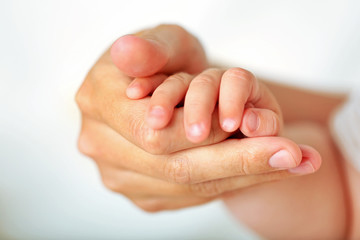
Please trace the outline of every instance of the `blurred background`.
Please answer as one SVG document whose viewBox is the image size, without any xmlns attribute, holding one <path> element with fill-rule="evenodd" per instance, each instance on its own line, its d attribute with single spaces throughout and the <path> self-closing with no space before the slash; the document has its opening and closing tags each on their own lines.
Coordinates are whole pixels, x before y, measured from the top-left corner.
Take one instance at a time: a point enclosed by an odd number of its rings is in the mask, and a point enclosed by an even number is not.
<svg viewBox="0 0 360 240">
<path fill-rule="evenodd" d="M 105 189 L 94 163 L 79 153 L 76 146 L 80 125 L 80 115 L 74 101 L 75 94 L 87 72 L 104 50 L 116 39 L 125 34 L 162 23 L 178 23 L 199 37 L 206 48 L 209 58 L 216 62 L 246 68 L 258 75 L 276 81 L 312 89 L 334 92 L 346 92 L 360 83 L 360 1 L 278 1 L 228 1 L 195 1 L 191 0 L 173 1 L 97 1 L 93 0 L 65 1 L 2 1 L 0 3 L 0 221 L 0 239 L 259 239 L 255 234 L 236 223 L 219 202 L 179 211 L 148 214 L 136 208 L 126 199 Z"/>
</svg>

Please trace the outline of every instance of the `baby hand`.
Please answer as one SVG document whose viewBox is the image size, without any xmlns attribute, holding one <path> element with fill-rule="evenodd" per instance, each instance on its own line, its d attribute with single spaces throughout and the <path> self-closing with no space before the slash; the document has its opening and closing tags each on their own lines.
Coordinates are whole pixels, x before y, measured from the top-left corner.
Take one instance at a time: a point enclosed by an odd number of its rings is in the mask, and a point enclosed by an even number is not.
<svg viewBox="0 0 360 240">
<path fill-rule="evenodd" d="M 277 135 L 283 126 L 280 108 L 275 98 L 269 90 L 263 83 L 259 82 L 253 74 L 246 70 L 239 68 L 231 68 L 227 70 L 214 68 L 210 68 L 195 76 L 185 73 L 179 73 L 169 76 L 160 74 L 145 78 L 136 78 L 129 86 L 127 90 L 127 96 L 132 99 L 138 99 L 147 96 L 153 91 L 146 116 L 146 120 L 149 126 L 154 129 L 160 129 L 165 127 L 170 122 L 174 108 L 178 105 L 185 99 L 184 106 L 184 122 L 187 138 L 193 142 L 200 142 L 206 139 L 210 132 L 212 115 L 216 109 L 216 105 L 218 104 L 219 121 L 222 129 L 227 132 L 234 132 L 239 129 L 245 136 L 252 137 Z"/>
</svg>

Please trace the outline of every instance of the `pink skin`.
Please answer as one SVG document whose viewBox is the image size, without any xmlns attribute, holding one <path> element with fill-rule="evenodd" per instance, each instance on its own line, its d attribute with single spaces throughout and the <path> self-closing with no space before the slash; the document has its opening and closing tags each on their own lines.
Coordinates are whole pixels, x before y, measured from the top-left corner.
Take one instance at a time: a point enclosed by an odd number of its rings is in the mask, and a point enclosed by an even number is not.
<svg viewBox="0 0 360 240">
<path fill-rule="evenodd" d="M 153 30 L 149 36 L 143 33 L 138 36 L 133 35 L 129 35 L 119 38 L 113 45 L 110 52 L 114 63 L 121 71 L 131 76 L 138 77 L 129 86 L 127 93 L 128 97 L 132 99 L 140 99 L 152 92 L 164 82 L 167 77 L 166 75 L 152 75 L 156 73 L 166 73 L 181 72 L 181 68 L 190 73 L 198 73 L 206 68 L 206 57 L 198 41 L 193 38 L 185 37 L 188 33 L 179 27 L 173 28 L 171 34 L 165 29 L 161 27 Z M 261 136 L 264 132 L 268 135 L 276 135 L 281 127 L 281 113 L 274 111 L 266 106 L 265 102 L 272 102 L 271 96 L 256 106 L 247 103 L 241 112 L 242 116 L 242 120 L 240 124 L 240 129 L 246 136 Z M 152 107 L 159 106 L 157 111 L 159 118 L 155 118 L 155 121 L 148 121 L 149 125 L 156 129 L 165 128 L 171 119 L 172 112 L 179 98 L 183 98 L 187 93 L 189 84 L 181 89 L 177 88 L 177 97 L 173 98 L 173 103 L 160 98 L 156 101 L 150 100 L 154 103 L 148 107 L 148 116 L 151 111 Z M 304 158 L 300 166 L 309 161 L 312 163 L 312 168 L 306 163 L 305 167 L 295 168 L 294 173 L 299 174 L 304 174 L 310 171 L 317 170 L 320 165 L 321 160 L 316 151 L 310 148 L 308 149 L 301 147 L 302 154 L 308 154 L 309 158 Z M 226 132 L 232 129 L 234 124 L 226 120 L 233 117 L 219 114 L 221 126 Z M 202 128 L 210 127 L 202 124 L 197 130 L 203 134 L 199 139 L 189 139 L 196 142 L 207 137 Z M 182 39 L 180 44 L 176 44 L 177 39 Z M 274 121 L 278 123 L 277 128 L 273 126 Z M 193 79 L 189 75 L 186 79 Z M 154 35 L 158 38 L 151 39 Z M 227 104 L 223 104 L 226 110 Z M 267 128 L 272 129 L 272 131 L 266 130 Z M 153 98 L 158 95 L 156 92 Z M 185 129 L 190 129 L 187 125 Z M 191 50 L 188 54 L 187 50 Z"/>
<path fill-rule="evenodd" d="M 164 51 L 164 48 L 159 45 L 157 41 L 147 40 L 141 38 L 133 35 L 126 35 L 116 40 L 111 48 L 111 56 L 114 63 L 118 68 L 123 70 L 128 76 L 139 77 L 143 77 L 150 76 L 154 74 L 164 67 L 167 62 L 169 57 L 166 51 Z M 122 57 L 120 56 L 132 56 L 130 57 Z"/>
<path fill-rule="evenodd" d="M 302 155 L 302 160 L 300 164 L 296 167 L 288 170 L 290 173 L 301 174 L 306 174 L 315 172 L 320 168 L 321 164 L 321 157 L 319 153 L 313 148 L 309 146 L 305 145 L 299 145 Z"/>
<path fill-rule="evenodd" d="M 146 96 L 150 93 L 154 91 L 167 77 L 167 76 L 163 74 L 159 74 L 151 77 L 136 78 L 136 80 L 131 82 L 128 87 L 126 91 L 127 96 L 131 99 L 140 99 Z"/>
<path fill-rule="evenodd" d="M 233 68 L 226 71 L 219 69 L 208 69 L 196 76 L 183 73 L 179 73 L 171 76 L 165 79 L 164 75 L 156 75 L 146 78 L 136 78 L 130 85 L 127 91 L 128 98 L 137 99 L 144 97 L 153 92 L 147 113 L 146 120 L 149 126 L 154 129 L 161 129 L 167 126 L 171 119 L 174 107 L 185 98 L 184 113 L 184 124 L 187 137 L 191 142 L 198 143 L 206 139 L 210 133 L 211 123 L 211 118 L 219 98 L 219 116 L 222 129 L 227 132 L 233 132 L 240 128 L 242 133 L 249 137 L 277 135 L 281 127 L 280 116 L 280 111 L 275 100 L 267 90 L 259 84 L 253 75 L 245 70 L 237 68 Z"/>
<path fill-rule="evenodd" d="M 115 65 L 124 73 L 129 76 L 136 77 L 144 77 L 151 76 L 157 73 L 171 73 L 184 71 L 192 74 L 200 72 L 207 67 L 207 62 L 205 53 L 199 41 L 185 30 L 179 26 L 173 25 L 161 25 L 148 31 L 143 31 L 135 35 L 126 35 L 115 41 L 110 50 L 111 57 Z"/>
</svg>

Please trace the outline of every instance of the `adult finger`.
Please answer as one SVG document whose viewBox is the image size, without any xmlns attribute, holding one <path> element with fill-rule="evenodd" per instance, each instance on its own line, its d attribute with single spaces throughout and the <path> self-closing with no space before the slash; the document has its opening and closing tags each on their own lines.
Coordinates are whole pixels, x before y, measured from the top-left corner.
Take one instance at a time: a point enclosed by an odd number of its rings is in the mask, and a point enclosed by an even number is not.
<svg viewBox="0 0 360 240">
<path fill-rule="evenodd" d="M 95 159 L 101 159 L 109 164 L 150 176 L 172 182 L 184 184 L 192 184 L 230 177 L 256 174 L 284 169 L 294 168 L 299 165 L 302 159 L 302 154 L 298 146 L 293 142 L 287 139 L 279 137 L 266 137 L 235 139 L 229 139 L 220 143 L 202 147 L 193 148 L 188 150 L 180 151 L 167 155 L 153 155 L 146 152 L 132 144 L 104 124 L 96 124 L 93 120 L 84 122 L 79 141 L 79 148 L 85 154 Z"/>
<path fill-rule="evenodd" d="M 156 178 L 155 178 L 142 174 L 126 169 L 121 168 L 110 165 L 103 161 L 103 159 L 94 159 L 98 166 L 101 175 L 101 179 L 105 187 L 112 191 L 122 194 L 130 198 L 144 198 L 167 197 L 183 197 L 189 195 L 186 186 L 179 184 L 173 183 Z"/>
<path fill-rule="evenodd" d="M 171 154 L 169 158 L 164 163 L 163 169 L 165 169 L 162 174 L 167 173 L 165 176 L 170 180 L 181 183 L 196 183 L 209 181 L 217 179 L 239 176 L 257 174 L 285 169 L 293 168 L 299 165 L 302 159 L 302 155 L 298 146 L 293 142 L 287 139 L 279 137 L 260 137 L 256 138 L 230 139 L 214 145 L 196 148 Z"/>
<path fill-rule="evenodd" d="M 180 26 L 174 25 L 159 25 L 158 27 L 143 31 L 135 35 L 127 35 L 116 40 L 111 49 L 111 54 L 113 61 L 118 68 L 129 76 L 140 77 L 149 76 L 159 72 L 168 73 L 172 73 L 180 71 L 185 71 L 191 73 L 196 73 L 201 71 L 206 68 L 207 64 L 205 53 L 201 45 L 197 39 Z"/>
<path fill-rule="evenodd" d="M 172 177 L 170 171 L 177 171 L 171 168 L 177 168 L 176 164 L 171 164 L 174 166 L 167 166 L 164 162 L 171 156 L 167 155 L 152 155 L 127 140 L 107 125 L 96 120 L 83 116 L 82 127 L 78 142 L 78 149 L 84 154 L 94 159 L 100 159 L 104 164 L 111 165 L 116 168 L 120 168 L 130 170 L 153 177 L 167 180 Z M 168 169 L 164 169 L 166 165 Z"/>
<path fill-rule="evenodd" d="M 186 138 L 183 122 L 183 109 L 179 108 L 175 109 L 173 116 L 167 128 L 158 130 L 151 129 L 145 122 L 145 115 L 151 99 L 148 97 L 134 101 L 128 98 L 125 94 L 126 87 L 131 83 L 132 79 L 117 69 L 109 59 L 109 53 L 107 52 L 101 58 L 94 68 L 90 71 L 81 87 L 77 93 L 76 100 L 84 116 L 103 122 L 127 139 L 148 152 L 156 154 L 163 154 L 201 145 L 211 144 L 221 141 L 231 135 L 223 131 L 219 128 L 218 115 L 214 113 L 212 121 L 212 131 L 210 137 L 198 144 L 194 144 Z"/>
<path fill-rule="evenodd" d="M 189 185 L 191 192 L 196 193 L 197 196 L 208 197 L 212 197 L 217 196 L 221 194 L 231 194 L 231 192 L 243 189 L 247 187 L 253 186 L 258 184 L 270 182 L 299 176 L 300 175 L 304 175 L 311 174 L 315 172 L 320 169 L 321 163 L 321 157 L 319 153 L 313 148 L 309 146 L 304 145 L 300 145 L 302 156 L 301 163 L 297 167 L 289 169 L 263 173 L 259 174 L 233 177 L 204 182 L 196 184 Z"/>
<path fill-rule="evenodd" d="M 321 162 L 321 157 L 315 150 L 307 146 L 301 146 L 303 158 L 299 166 L 293 169 L 277 171 L 253 175 L 239 176 L 213 180 L 194 184 L 179 184 L 166 181 L 128 170 L 116 167 L 108 164 L 101 159 L 94 159 L 97 164 L 101 174 L 103 184 L 112 191 L 123 194 L 129 198 L 162 198 L 166 197 L 170 199 L 175 198 L 204 197 L 215 197 L 228 192 L 259 184 L 301 175 L 313 173 L 319 169 Z"/>
</svg>

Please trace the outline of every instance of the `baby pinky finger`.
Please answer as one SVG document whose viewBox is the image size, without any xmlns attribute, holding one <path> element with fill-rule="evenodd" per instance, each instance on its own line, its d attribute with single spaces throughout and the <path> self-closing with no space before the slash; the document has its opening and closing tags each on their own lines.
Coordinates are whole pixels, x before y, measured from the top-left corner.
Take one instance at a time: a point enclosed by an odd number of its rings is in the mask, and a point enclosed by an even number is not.
<svg viewBox="0 0 360 240">
<path fill-rule="evenodd" d="M 241 123 L 240 130 L 244 135 L 248 137 L 271 136 L 275 136 L 279 134 L 282 128 L 283 124 L 279 116 L 275 112 L 268 109 L 252 108 L 247 108 L 244 112 L 243 118 Z"/>
<path fill-rule="evenodd" d="M 143 98 L 147 96 L 155 90 L 167 77 L 166 75 L 162 74 L 158 74 L 153 76 L 148 77 L 136 78 L 132 81 L 126 90 L 126 95 L 131 99 L 139 99 Z"/>
</svg>

